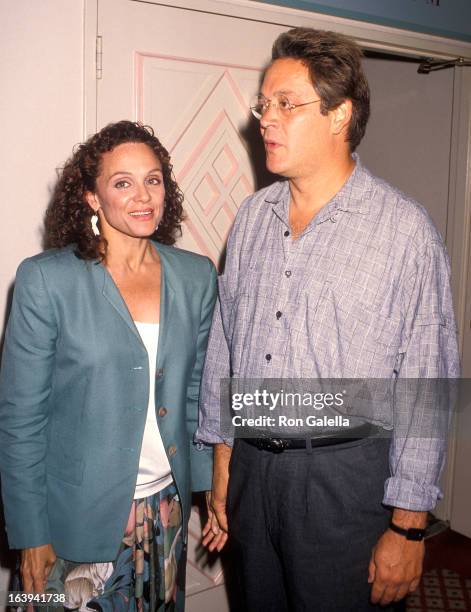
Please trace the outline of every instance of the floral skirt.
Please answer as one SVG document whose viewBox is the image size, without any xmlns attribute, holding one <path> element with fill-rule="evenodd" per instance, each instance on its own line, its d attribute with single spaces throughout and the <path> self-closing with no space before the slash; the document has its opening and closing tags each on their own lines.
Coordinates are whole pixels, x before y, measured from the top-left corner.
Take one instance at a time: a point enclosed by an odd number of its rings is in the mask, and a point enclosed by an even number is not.
<svg viewBox="0 0 471 612">
<path fill-rule="evenodd" d="M 64 610 L 111 612 L 131 611 L 141 612 L 182 612 L 184 608 L 186 557 L 182 542 L 182 515 L 180 501 L 173 482 L 164 489 L 149 497 L 133 501 L 128 522 L 118 555 L 114 562 L 100 563 L 77 563 L 58 558 L 48 577 L 46 592 L 65 593 L 67 601 Z M 50 611 L 59 612 L 57 606 Z"/>
</svg>

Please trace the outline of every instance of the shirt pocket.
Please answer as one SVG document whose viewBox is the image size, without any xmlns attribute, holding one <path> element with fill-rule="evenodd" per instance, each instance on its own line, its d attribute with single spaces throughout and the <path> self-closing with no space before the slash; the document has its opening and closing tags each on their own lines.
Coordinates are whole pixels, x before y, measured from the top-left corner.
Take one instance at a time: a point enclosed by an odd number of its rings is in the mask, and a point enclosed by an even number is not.
<svg viewBox="0 0 471 612">
<path fill-rule="evenodd" d="M 319 340 L 330 352 L 328 356 L 330 364 L 336 364 L 338 371 L 332 372 L 331 376 L 341 376 L 355 378 L 391 378 L 399 362 L 402 349 L 403 321 L 401 316 L 394 317 L 390 316 L 391 311 L 390 304 L 376 300 L 361 299 L 352 294 L 344 284 L 326 281 L 311 316 L 311 323 Z"/>
<path fill-rule="evenodd" d="M 271 271 L 264 270 L 261 265 L 257 265 L 257 266 L 246 269 L 244 273 L 240 278 L 238 288 L 238 296 L 247 296 L 253 301 L 273 295 L 276 290 L 276 287 L 278 283 L 278 275 L 276 275 Z"/>
</svg>

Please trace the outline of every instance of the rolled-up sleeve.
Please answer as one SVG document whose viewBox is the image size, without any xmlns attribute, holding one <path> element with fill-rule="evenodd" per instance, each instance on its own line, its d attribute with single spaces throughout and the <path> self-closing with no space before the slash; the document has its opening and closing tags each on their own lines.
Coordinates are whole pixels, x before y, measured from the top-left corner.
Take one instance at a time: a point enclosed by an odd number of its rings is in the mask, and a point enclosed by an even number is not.
<svg viewBox="0 0 471 612">
<path fill-rule="evenodd" d="M 384 503 L 391 506 L 416 511 L 425 511 L 433 509 L 438 499 L 442 497 L 439 481 L 445 460 L 448 430 L 456 387 L 456 380 L 460 374 L 457 334 L 451 296 L 449 263 L 444 246 L 439 240 L 429 242 L 416 259 L 415 267 L 406 281 L 404 291 L 406 310 L 405 322 L 406 338 L 398 367 L 394 411 L 394 427 L 390 450 L 390 464 L 391 476 L 385 483 Z"/>
</svg>

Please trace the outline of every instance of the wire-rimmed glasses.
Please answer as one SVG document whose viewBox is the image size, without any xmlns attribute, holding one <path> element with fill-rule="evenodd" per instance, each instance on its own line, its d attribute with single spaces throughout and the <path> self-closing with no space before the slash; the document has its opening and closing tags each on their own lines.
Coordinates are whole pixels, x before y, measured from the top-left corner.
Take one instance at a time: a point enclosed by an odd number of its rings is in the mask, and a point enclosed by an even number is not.
<svg viewBox="0 0 471 612">
<path fill-rule="evenodd" d="M 297 104 L 292 103 L 286 95 L 281 94 L 273 96 L 273 98 L 267 98 L 261 94 L 257 94 L 251 99 L 250 108 L 254 116 L 255 116 L 259 121 L 268 110 L 270 106 L 276 107 L 283 116 L 289 116 L 291 111 L 299 107 L 315 103 L 320 101 L 320 99 Z"/>
</svg>

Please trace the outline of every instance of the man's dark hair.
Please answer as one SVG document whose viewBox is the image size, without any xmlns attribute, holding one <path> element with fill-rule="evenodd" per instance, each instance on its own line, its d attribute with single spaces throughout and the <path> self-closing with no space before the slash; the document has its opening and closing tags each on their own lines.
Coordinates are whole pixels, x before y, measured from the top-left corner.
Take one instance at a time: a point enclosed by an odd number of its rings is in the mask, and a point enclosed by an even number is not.
<svg viewBox="0 0 471 612">
<path fill-rule="evenodd" d="M 333 32 L 304 28 L 295 28 L 281 34 L 275 41 L 272 50 L 272 60 L 287 58 L 300 60 L 309 70 L 311 81 L 321 100 L 320 109 L 323 115 L 337 107 L 346 99 L 350 99 L 352 103 L 352 117 L 349 125 L 347 138 L 352 152 L 356 149 L 364 135 L 370 112 L 370 97 L 368 83 L 361 64 L 362 52 L 358 45 L 348 37 Z"/>
</svg>

